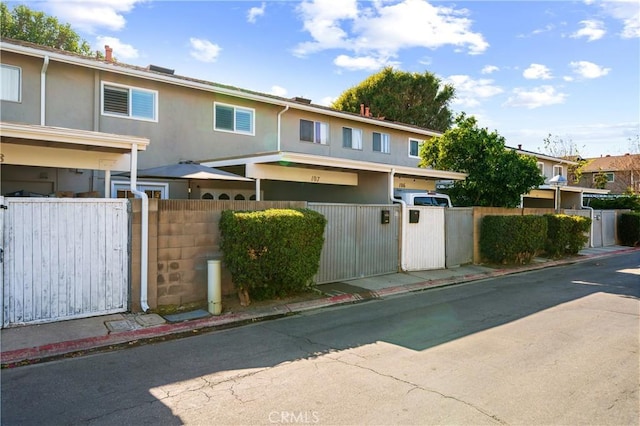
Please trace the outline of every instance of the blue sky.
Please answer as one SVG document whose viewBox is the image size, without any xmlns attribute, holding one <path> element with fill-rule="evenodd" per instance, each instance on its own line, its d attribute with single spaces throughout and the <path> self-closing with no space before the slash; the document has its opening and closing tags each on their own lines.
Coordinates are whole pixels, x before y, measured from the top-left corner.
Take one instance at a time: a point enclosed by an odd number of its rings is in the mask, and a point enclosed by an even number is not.
<svg viewBox="0 0 640 426">
<path fill-rule="evenodd" d="M 30 8 L 46 12 L 69 24 L 98 51 L 110 44 L 118 61 L 143 66 L 151 64 L 169 68 L 182 75 L 285 97 L 303 96 L 322 106 L 388 64 L 407 72 L 431 72 L 456 87 L 457 97 L 451 108 L 477 117 L 481 126 L 502 134 L 508 145 L 534 151 L 544 151 L 544 138 L 550 134 L 576 146 L 582 156 L 618 155 L 629 152 L 640 131 L 640 1 L 463 1 L 385 0 L 225 1 L 82 0 L 25 2 Z"/>
</svg>

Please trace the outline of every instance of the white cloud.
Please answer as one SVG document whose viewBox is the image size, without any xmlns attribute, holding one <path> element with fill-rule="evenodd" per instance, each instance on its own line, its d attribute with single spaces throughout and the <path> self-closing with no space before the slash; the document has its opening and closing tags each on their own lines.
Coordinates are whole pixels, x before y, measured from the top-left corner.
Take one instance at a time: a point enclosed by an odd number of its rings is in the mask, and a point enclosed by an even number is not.
<svg viewBox="0 0 640 426">
<path fill-rule="evenodd" d="M 118 38 L 110 37 L 104 37 L 100 36 L 96 38 L 96 42 L 97 46 L 92 49 L 104 52 L 104 46 L 106 45 L 110 46 L 113 50 L 113 57 L 119 60 L 125 59 L 129 60 L 139 58 L 139 51 L 132 46 L 128 44 L 122 43 Z"/>
<path fill-rule="evenodd" d="M 257 17 L 262 16 L 264 15 L 266 7 L 266 3 L 264 2 L 263 2 L 260 7 L 254 7 L 250 8 L 248 12 L 247 21 L 250 23 L 255 23 L 257 19 Z"/>
<path fill-rule="evenodd" d="M 369 56 L 357 57 L 352 57 L 345 55 L 340 55 L 334 59 L 334 64 L 338 67 L 353 71 L 356 70 L 361 70 L 374 71 L 386 66 L 397 66 L 398 62 L 390 61 L 384 58 L 377 58 Z"/>
<path fill-rule="evenodd" d="M 144 0 L 70 0 L 68 1 L 49 1 L 44 4 L 45 8 L 62 23 L 69 23 L 71 27 L 78 31 L 82 31 L 91 34 L 95 34 L 98 30 L 103 29 L 114 31 L 118 31 L 124 28 L 126 24 L 124 14 L 131 11 L 136 4 L 146 1 Z"/>
<path fill-rule="evenodd" d="M 219 54 L 222 49 L 218 45 L 214 44 L 207 40 L 195 38 L 190 38 L 190 44 L 191 48 L 190 55 L 194 58 L 200 61 L 210 63 L 216 61 Z"/>
<path fill-rule="evenodd" d="M 587 61 L 577 61 L 575 62 L 570 62 L 570 66 L 573 70 L 574 73 L 583 78 L 588 79 L 592 79 L 602 77 L 608 74 L 611 68 L 605 68 L 598 65 L 594 63 Z"/>
<path fill-rule="evenodd" d="M 326 96 L 328 97 L 323 97 L 319 103 L 318 104 L 322 106 L 329 106 L 338 98 Z"/>
<path fill-rule="evenodd" d="M 270 94 L 281 97 L 286 97 L 288 92 L 287 89 L 284 88 L 280 86 L 274 85 L 271 89 Z"/>
<path fill-rule="evenodd" d="M 499 71 L 499 67 L 492 65 L 488 65 L 484 67 L 483 67 L 481 71 L 482 74 L 490 74 L 494 72 Z"/>
<path fill-rule="evenodd" d="M 525 107 L 530 109 L 557 104 L 563 104 L 567 95 L 556 91 L 554 87 L 548 85 L 544 85 L 530 90 L 519 88 L 513 89 L 513 96 L 510 96 L 505 104 L 506 106 L 519 107 Z"/>
<path fill-rule="evenodd" d="M 443 79 L 444 83 L 452 84 L 455 88 L 456 95 L 452 103 L 454 105 L 459 105 L 467 107 L 476 107 L 480 105 L 480 101 L 502 93 L 503 89 L 493 84 L 493 80 L 487 79 L 481 79 L 475 80 L 467 75 L 453 75 Z"/>
<path fill-rule="evenodd" d="M 396 57 L 400 50 L 418 47 L 434 49 L 449 45 L 459 48 L 465 48 L 469 54 L 481 54 L 489 47 L 482 34 L 471 31 L 472 21 L 468 18 L 469 12 L 464 9 L 457 9 L 441 6 L 434 6 L 423 0 L 405 0 L 391 4 L 386 1 L 376 1 L 369 3 L 358 3 L 354 0 L 309 0 L 301 3 L 297 9 L 304 23 L 304 30 L 308 32 L 313 40 L 297 45 L 294 52 L 298 57 L 329 49 L 342 49 L 351 52 L 355 58 L 371 57 L 383 65 L 390 58 Z M 352 61 L 343 61 L 348 55 L 343 55 L 340 60 L 349 65 Z"/>
<path fill-rule="evenodd" d="M 553 78 L 551 74 L 550 69 L 544 65 L 532 63 L 528 68 L 524 70 L 523 75 L 526 79 L 551 79 Z"/>
<path fill-rule="evenodd" d="M 604 0 L 598 3 L 606 14 L 622 22 L 623 27 L 620 36 L 623 38 L 640 38 L 640 3 L 636 0 Z"/>
<path fill-rule="evenodd" d="M 602 21 L 594 20 L 584 20 L 579 23 L 583 25 L 583 27 L 571 35 L 572 38 L 586 37 L 588 41 L 594 41 L 599 39 L 603 37 L 606 32 L 604 28 L 604 24 Z"/>
</svg>

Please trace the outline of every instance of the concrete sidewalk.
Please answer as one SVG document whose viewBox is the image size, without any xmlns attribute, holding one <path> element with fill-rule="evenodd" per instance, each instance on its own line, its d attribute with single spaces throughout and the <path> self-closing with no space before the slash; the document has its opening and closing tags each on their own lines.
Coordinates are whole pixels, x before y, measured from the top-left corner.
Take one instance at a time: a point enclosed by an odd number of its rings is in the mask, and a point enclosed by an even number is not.
<svg viewBox="0 0 640 426">
<path fill-rule="evenodd" d="M 397 295 L 539 269 L 584 261 L 639 250 L 629 247 L 611 246 L 602 248 L 586 249 L 580 252 L 579 256 L 561 260 L 537 259 L 529 265 L 497 269 L 476 265 L 469 265 L 456 268 L 391 274 L 317 286 L 325 296 L 300 302 L 265 305 L 256 305 L 242 311 L 213 316 L 205 312 L 203 317 L 186 320 L 172 323 L 157 314 L 117 314 L 37 325 L 19 326 L 0 330 L 1 368 L 7 368 L 59 358 L 76 356 L 97 351 L 111 350 L 143 343 L 245 324 L 334 305 L 358 302 Z"/>
</svg>

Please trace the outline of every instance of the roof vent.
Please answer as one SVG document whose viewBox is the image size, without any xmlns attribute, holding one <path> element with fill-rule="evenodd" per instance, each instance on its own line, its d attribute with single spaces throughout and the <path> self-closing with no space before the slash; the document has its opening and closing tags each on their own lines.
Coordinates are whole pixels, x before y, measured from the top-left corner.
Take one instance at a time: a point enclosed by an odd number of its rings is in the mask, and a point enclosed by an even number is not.
<svg viewBox="0 0 640 426">
<path fill-rule="evenodd" d="M 162 67 L 155 65 L 150 65 L 146 68 L 150 71 L 158 72 L 166 74 L 173 75 L 175 70 Z"/>
<path fill-rule="evenodd" d="M 291 100 L 298 102 L 306 104 L 311 104 L 311 101 L 312 100 L 301 97 L 295 97 Z"/>
</svg>

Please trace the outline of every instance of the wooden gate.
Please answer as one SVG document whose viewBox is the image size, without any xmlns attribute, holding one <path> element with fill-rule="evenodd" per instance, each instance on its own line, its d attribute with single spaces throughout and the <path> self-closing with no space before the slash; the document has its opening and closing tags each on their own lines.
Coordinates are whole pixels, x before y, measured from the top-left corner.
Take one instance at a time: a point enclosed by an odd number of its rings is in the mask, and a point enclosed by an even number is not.
<svg viewBox="0 0 640 426">
<path fill-rule="evenodd" d="M 117 199 L 0 198 L 0 226 L 2 230 L 2 309 L 2 327 L 21 324 L 40 323 L 93 316 L 126 311 L 128 307 L 129 270 L 128 253 L 129 232 L 128 201 Z"/>
</svg>

